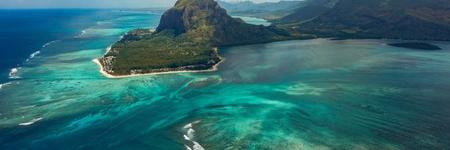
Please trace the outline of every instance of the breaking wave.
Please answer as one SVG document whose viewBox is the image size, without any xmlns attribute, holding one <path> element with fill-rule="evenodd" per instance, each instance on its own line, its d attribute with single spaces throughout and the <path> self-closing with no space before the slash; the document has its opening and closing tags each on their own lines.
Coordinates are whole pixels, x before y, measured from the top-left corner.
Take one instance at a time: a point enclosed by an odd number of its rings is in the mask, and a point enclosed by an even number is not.
<svg viewBox="0 0 450 150">
<path fill-rule="evenodd" d="M 21 77 L 17 75 L 19 70 L 22 68 L 20 67 L 15 67 L 17 68 L 12 68 L 9 73 L 9 78 L 12 79 L 17 79 L 21 78 Z"/>
<path fill-rule="evenodd" d="M 186 141 L 191 142 L 187 145 L 185 145 L 186 149 L 189 150 L 206 150 L 196 141 L 195 140 L 195 132 L 197 132 L 193 129 L 194 125 L 200 123 L 200 121 L 196 121 L 186 124 L 183 128 L 184 131 L 185 129 L 185 134 L 183 136 Z"/>
<path fill-rule="evenodd" d="M 20 67 L 14 67 L 16 68 L 12 68 L 9 73 L 9 79 L 17 79 L 21 78 L 21 77 L 17 75 L 19 71 L 22 68 Z M 41 51 L 39 50 L 37 51 L 36 51 L 31 54 L 30 55 L 26 60 L 25 62 L 29 62 L 30 61 L 37 56 L 41 54 Z M 49 47 L 51 45 L 61 40 L 55 40 L 44 44 L 42 47 L 43 48 Z"/>
<path fill-rule="evenodd" d="M 42 48 L 45 48 L 59 41 L 60 40 L 55 40 L 50 42 L 49 42 L 43 45 Z"/>
<path fill-rule="evenodd" d="M 32 53 L 26 61 L 27 62 L 28 62 L 36 56 L 40 54 L 42 52 L 38 51 L 35 51 L 37 52 Z"/>
<path fill-rule="evenodd" d="M 0 84 L 0 89 L 4 88 L 3 87 L 13 84 L 11 82 L 7 82 L 7 83 Z"/>
<path fill-rule="evenodd" d="M 91 28 L 85 28 L 87 29 L 83 29 L 78 35 L 74 36 L 74 38 L 81 38 L 85 36 L 88 32 L 88 30 Z"/>
<path fill-rule="evenodd" d="M 44 118 L 39 117 L 41 118 L 36 118 L 31 120 L 31 121 L 23 123 L 18 124 L 21 126 L 28 126 L 33 124 L 43 119 Z"/>
</svg>

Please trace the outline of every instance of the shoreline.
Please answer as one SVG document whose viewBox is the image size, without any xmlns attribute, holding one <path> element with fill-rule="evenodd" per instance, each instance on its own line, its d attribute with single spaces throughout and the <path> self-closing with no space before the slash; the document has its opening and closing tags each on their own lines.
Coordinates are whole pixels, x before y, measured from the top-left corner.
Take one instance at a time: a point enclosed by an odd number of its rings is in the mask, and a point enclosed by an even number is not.
<svg viewBox="0 0 450 150">
<path fill-rule="evenodd" d="M 100 63 L 99 58 L 96 58 L 92 60 L 99 68 L 99 72 L 104 76 L 111 79 L 117 79 L 126 78 L 143 76 L 158 75 L 172 74 L 185 73 L 194 73 L 209 72 L 213 72 L 218 70 L 218 66 L 224 62 L 225 60 L 226 59 L 220 56 L 219 57 L 221 60 L 217 63 L 214 65 L 213 65 L 211 69 L 201 70 L 187 70 L 173 71 L 159 72 L 147 73 L 139 74 L 121 75 L 114 75 L 110 74 L 105 71 L 104 70 L 103 65 Z"/>
<path fill-rule="evenodd" d="M 217 47 L 216 47 L 212 49 L 218 56 L 220 60 L 219 62 L 212 66 L 212 68 L 204 70 L 188 70 L 168 71 L 162 72 L 144 73 L 140 74 L 120 75 L 114 75 L 107 73 L 109 72 L 104 71 L 104 66 L 100 63 L 99 59 L 101 58 L 96 58 L 92 60 L 95 64 L 97 64 L 100 69 L 99 70 L 100 73 L 104 76 L 111 79 L 115 79 L 126 78 L 142 76 L 157 75 L 169 74 L 186 73 L 194 73 L 209 72 L 213 72 L 218 70 L 218 66 L 225 61 L 225 58 L 224 58 L 219 55 L 219 51 Z M 106 48 L 106 51 L 104 55 L 108 54 L 111 51 L 114 44 L 112 44 Z M 121 38 L 119 39 L 123 39 L 124 35 L 123 35 L 119 37 Z"/>
</svg>

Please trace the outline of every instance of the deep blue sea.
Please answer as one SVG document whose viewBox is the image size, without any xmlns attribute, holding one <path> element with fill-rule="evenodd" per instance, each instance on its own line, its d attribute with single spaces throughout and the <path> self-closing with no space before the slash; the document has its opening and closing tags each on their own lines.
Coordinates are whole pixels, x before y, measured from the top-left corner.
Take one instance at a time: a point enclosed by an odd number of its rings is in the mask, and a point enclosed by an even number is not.
<svg viewBox="0 0 450 150">
<path fill-rule="evenodd" d="M 97 16 L 102 17 L 101 15 L 93 15 L 100 12 L 96 10 L 59 10 L 55 9 L 49 10 L 43 10 L 37 9 L 35 10 L 0 10 L 0 43 L 1 47 L 0 52 L 0 81 L 4 82 L 8 80 L 11 69 L 21 66 L 33 53 L 37 54 L 36 52 L 41 50 L 45 45 L 47 46 L 53 41 L 60 40 L 66 38 L 72 37 L 80 33 L 84 29 L 94 24 L 96 19 L 98 20 Z"/>
<path fill-rule="evenodd" d="M 450 149 L 450 43 L 429 41 L 443 48 L 439 51 L 423 51 L 388 46 L 391 40 L 337 40 L 320 39 L 287 41 L 253 45 L 220 48 L 220 53 L 225 59 L 216 72 L 170 74 L 142 76 L 130 78 L 112 79 L 105 77 L 99 72 L 99 67 L 91 60 L 101 57 L 111 45 L 129 31 L 138 28 L 156 28 L 163 10 L 154 9 L 140 10 L 67 10 L 0 10 L 1 61 L 0 104 L 0 150 L 170 150 L 174 149 L 201 150 L 245 149 L 252 150 L 399 150 L 422 149 Z M 247 18 L 249 23 L 262 24 L 261 19 Z"/>
<path fill-rule="evenodd" d="M 131 15 L 138 12 L 131 12 L 127 10 L 78 9 L 4 9 L 0 9 L 0 83 L 8 81 L 10 78 L 11 69 L 18 68 L 29 60 L 30 58 L 40 54 L 42 49 L 65 39 L 72 38 L 83 33 L 84 30 L 95 25 L 100 21 Z M 158 9 L 156 13 L 161 12 Z"/>
</svg>

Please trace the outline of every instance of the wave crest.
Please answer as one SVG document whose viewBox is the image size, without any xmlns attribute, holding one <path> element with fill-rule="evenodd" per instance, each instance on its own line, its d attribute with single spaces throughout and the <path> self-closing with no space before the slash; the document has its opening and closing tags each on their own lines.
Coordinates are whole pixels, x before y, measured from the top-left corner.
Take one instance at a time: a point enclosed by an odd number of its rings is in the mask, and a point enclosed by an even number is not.
<svg viewBox="0 0 450 150">
<path fill-rule="evenodd" d="M 31 54 L 30 55 L 28 59 L 25 61 L 28 62 L 35 57 L 41 53 L 40 51 L 37 51 Z"/>
<path fill-rule="evenodd" d="M 23 123 L 18 124 L 21 126 L 28 126 L 33 124 L 43 119 L 41 116 L 40 118 L 36 118 L 31 120 L 31 121 Z"/>
<path fill-rule="evenodd" d="M 59 41 L 60 40 L 53 40 L 55 41 L 51 41 L 43 45 L 42 48 L 45 48 Z"/>
<path fill-rule="evenodd" d="M 12 68 L 9 73 L 9 78 L 12 79 L 17 79 L 21 78 L 21 77 L 17 75 L 19 71 L 21 68 L 22 67 L 15 67 L 17 68 Z"/>
<path fill-rule="evenodd" d="M 7 82 L 7 83 L 0 84 L 0 89 L 4 88 L 3 87 L 13 84 L 11 82 Z"/>
<path fill-rule="evenodd" d="M 186 141 L 190 142 L 190 144 L 185 146 L 187 150 L 205 150 L 198 142 L 194 140 L 196 131 L 193 129 L 194 125 L 200 123 L 200 121 L 196 121 L 194 122 L 193 122 L 186 124 L 183 128 L 186 132 L 183 136 Z M 192 146 L 189 146 L 190 145 Z"/>
</svg>

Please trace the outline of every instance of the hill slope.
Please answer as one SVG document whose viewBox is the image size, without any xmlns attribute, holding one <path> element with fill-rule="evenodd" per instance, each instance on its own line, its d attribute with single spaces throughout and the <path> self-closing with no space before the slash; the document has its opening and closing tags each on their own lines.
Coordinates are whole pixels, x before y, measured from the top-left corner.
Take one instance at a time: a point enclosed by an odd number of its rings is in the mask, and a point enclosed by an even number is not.
<svg viewBox="0 0 450 150">
<path fill-rule="evenodd" d="M 450 1 L 446 0 L 358 0 L 340 0 L 334 7 L 313 19 L 298 26 L 299 31 L 305 33 L 313 33 L 322 36 L 331 36 L 349 38 L 393 38 L 408 39 L 431 40 L 450 40 Z"/>
<path fill-rule="evenodd" d="M 302 3 L 302 5 L 297 5 L 294 10 L 290 13 L 281 18 L 274 20 L 275 23 L 292 24 L 297 24 L 308 21 L 317 17 L 323 14 L 332 9 L 339 0 L 307 0 Z"/>
</svg>

